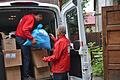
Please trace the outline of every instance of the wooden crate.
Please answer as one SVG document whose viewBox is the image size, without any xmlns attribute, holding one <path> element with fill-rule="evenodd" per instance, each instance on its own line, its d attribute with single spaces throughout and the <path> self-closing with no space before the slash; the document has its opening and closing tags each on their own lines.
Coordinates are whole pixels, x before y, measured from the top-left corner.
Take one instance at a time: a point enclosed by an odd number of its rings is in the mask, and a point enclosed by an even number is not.
<svg viewBox="0 0 120 80">
<path fill-rule="evenodd" d="M 23 65 L 22 64 L 21 51 L 22 50 L 18 49 L 16 50 L 3 50 L 4 58 L 5 67 L 10 67 Z"/>
<path fill-rule="evenodd" d="M 45 67 L 39 68 L 34 67 L 35 75 L 35 79 L 38 80 L 48 80 L 46 79 L 50 78 L 50 68 L 49 67 Z"/>
<path fill-rule="evenodd" d="M 32 56 L 35 67 L 39 68 L 43 67 L 47 67 L 48 66 L 48 62 L 44 62 L 42 59 L 44 58 L 42 57 L 48 56 L 47 50 L 43 49 L 32 49 Z"/>
<path fill-rule="evenodd" d="M 21 80 L 21 75 L 20 66 L 17 66 L 13 67 L 9 67 L 5 68 L 6 72 L 6 80 Z"/>
</svg>

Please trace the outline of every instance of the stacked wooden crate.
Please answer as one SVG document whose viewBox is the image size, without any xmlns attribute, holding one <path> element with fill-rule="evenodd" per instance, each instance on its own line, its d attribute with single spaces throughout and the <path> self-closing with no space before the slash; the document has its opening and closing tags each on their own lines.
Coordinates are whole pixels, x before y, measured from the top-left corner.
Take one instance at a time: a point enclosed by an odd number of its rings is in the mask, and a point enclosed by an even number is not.
<svg viewBox="0 0 120 80">
<path fill-rule="evenodd" d="M 45 62 L 41 59 L 43 59 L 43 57 L 48 56 L 47 50 L 43 49 L 32 49 L 32 54 L 34 65 L 35 79 L 37 80 L 41 80 L 47 78 L 51 77 L 50 76 L 50 70 L 47 62 Z"/>
<path fill-rule="evenodd" d="M 11 38 L 7 37 L 8 36 L 3 33 L 1 33 L 2 35 L 2 48 L 3 50 L 2 51 L 4 55 L 4 61 L 5 65 L 6 77 L 7 80 L 21 80 L 21 73 L 20 66 L 22 65 L 21 50 L 20 49 L 16 49 L 16 42 L 15 38 Z"/>
</svg>

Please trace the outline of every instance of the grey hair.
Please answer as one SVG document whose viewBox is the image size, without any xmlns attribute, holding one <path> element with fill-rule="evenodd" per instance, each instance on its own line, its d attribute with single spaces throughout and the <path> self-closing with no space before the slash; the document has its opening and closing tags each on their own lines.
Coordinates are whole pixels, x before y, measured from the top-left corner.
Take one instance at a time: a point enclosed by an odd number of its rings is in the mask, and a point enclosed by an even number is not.
<svg viewBox="0 0 120 80">
<path fill-rule="evenodd" d="M 66 33 L 66 27 L 62 25 L 60 25 L 58 29 L 57 30 L 57 31 L 62 33 L 64 36 Z"/>
</svg>

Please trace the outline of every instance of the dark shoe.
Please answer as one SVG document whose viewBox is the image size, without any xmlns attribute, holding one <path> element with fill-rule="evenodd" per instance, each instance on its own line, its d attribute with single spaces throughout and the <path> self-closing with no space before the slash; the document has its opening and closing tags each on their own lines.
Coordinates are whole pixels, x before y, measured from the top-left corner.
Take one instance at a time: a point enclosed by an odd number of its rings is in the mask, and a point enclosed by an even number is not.
<svg viewBox="0 0 120 80">
<path fill-rule="evenodd" d="M 36 80 L 30 76 L 28 77 L 26 77 L 22 80 Z"/>
<path fill-rule="evenodd" d="M 24 80 L 28 80 L 28 78 L 26 77 L 24 78 L 22 79 Z"/>
<path fill-rule="evenodd" d="M 35 80 L 35 78 L 34 78 L 30 76 L 29 75 L 28 80 Z"/>
</svg>

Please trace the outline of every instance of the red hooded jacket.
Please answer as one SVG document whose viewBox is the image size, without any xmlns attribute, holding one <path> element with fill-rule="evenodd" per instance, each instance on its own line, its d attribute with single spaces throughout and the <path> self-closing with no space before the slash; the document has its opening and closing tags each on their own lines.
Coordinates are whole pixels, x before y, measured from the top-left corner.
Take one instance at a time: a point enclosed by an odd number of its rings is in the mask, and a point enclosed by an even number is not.
<svg viewBox="0 0 120 80">
<path fill-rule="evenodd" d="M 15 32 L 16 36 L 22 37 L 24 39 L 28 39 L 32 40 L 33 38 L 31 34 L 32 29 L 33 31 L 34 23 L 34 16 L 31 14 L 27 14 L 29 15 L 25 15 L 20 21 L 17 27 L 16 34 Z"/>
<path fill-rule="evenodd" d="M 51 56 L 49 56 L 42 59 L 47 62 L 52 62 L 52 67 L 51 71 L 54 73 L 59 73 L 68 72 L 70 67 L 70 56 L 68 52 L 68 47 L 70 42 L 69 41 L 65 36 L 60 37 L 56 42 L 55 42 L 53 51 L 53 55 Z"/>
</svg>

